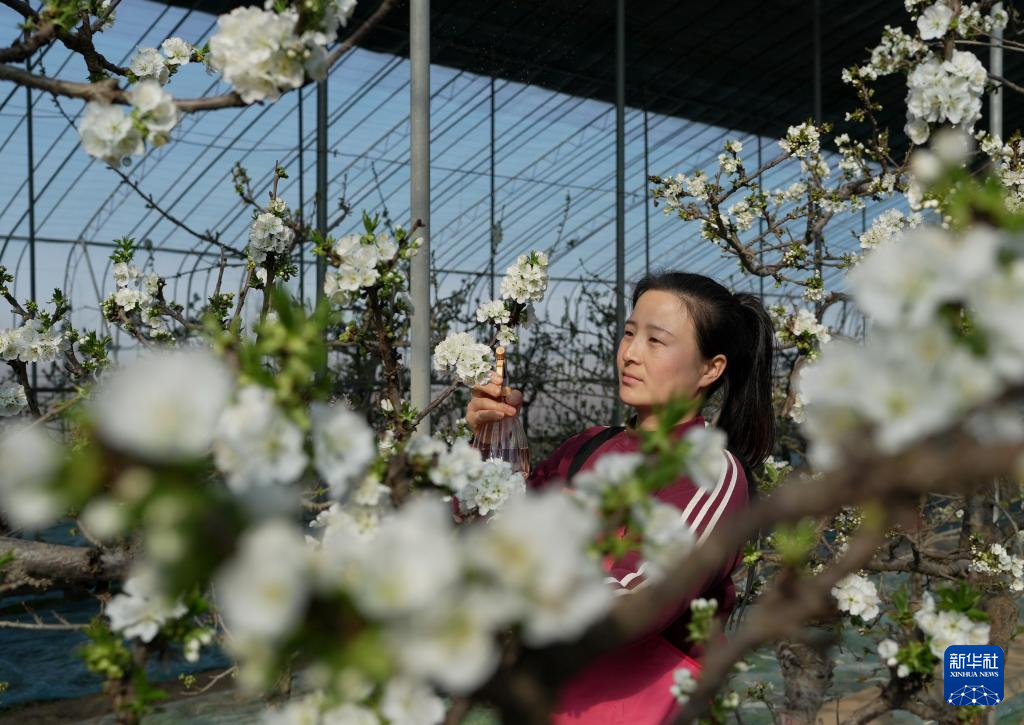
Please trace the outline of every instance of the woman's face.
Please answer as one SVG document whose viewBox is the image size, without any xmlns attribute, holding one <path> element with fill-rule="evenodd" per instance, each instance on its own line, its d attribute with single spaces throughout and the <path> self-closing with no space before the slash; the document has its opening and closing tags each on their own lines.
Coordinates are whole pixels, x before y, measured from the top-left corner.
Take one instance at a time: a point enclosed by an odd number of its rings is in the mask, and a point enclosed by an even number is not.
<svg viewBox="0 0 1024 725">
<path fill-rule="evenodd" d="M 676 294 L 653 289 L 642 294 L 628 319 L 618 348 L 617 361 L 620 397 L 624 403 L 636 408 L 642 419 L 648 418 L 652 408 L 664 403 L 675 397 L 694 399 L 723 373 L 727 359 L 721 354 L 708 361 L 703 358 L 698 347 L 695 327 L 686 306 Z"/>
</svg>

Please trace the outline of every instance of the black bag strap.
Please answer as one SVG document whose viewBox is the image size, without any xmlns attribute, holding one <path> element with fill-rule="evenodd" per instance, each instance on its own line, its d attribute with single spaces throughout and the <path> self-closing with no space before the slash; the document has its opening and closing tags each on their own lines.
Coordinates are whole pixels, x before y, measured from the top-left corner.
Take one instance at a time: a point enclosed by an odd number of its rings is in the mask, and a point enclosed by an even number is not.
<svg viewBox="0 0 1024 725">
<path fill-rule="evenodd" d="M 612 426 L 606 428 L 587 440 L 574 457 L 568 470 L 567 479 L 571 480 L 593 453 L 598 448 L 604 443 L 625 430 L 625 426 Z"/>
</svg>

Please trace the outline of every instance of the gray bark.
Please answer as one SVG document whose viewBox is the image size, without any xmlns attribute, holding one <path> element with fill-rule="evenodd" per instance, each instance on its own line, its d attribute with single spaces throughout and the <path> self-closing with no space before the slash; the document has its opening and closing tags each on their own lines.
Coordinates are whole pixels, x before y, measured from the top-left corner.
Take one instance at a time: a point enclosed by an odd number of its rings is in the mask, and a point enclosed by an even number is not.
<svg viewBox="0 0 1024 725">
<path fill-rule="evenodd" d="M 101 580 L 118 580 L 124 577 L 132 560 L 131 550 L 124 548 L 107 548 L 68 546 L 0 536 L 0 557 L 11 552 L 15 558 L 0 573 L 0 580 L 7 586 L 25 584 L 37 586 L 45 586 L 55 581 L 65 583 L 86 584 Z"/>
</svg>

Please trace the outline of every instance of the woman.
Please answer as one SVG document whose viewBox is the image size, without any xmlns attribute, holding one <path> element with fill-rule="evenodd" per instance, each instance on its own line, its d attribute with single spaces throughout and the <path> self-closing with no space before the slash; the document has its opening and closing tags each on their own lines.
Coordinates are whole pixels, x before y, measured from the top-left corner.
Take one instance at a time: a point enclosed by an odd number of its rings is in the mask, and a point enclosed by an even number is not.
<svg viewBox="0 0 1024 725">
<path fill-rule="evenodd" d="M 616 357 L 620 399 L 637 413 L 626 430 L 594 427 L 567 440 L 533 471 L 529 483 L 536 488 L 555 481 L 570 481 L 575 472 L 590 468 L 602 455 L 640 451 L 638 429 L 654 429 L 659 407 L 675 396 L 706 401 L 718 391 L 722 392 L 716 425 L 728 435 L 728 452 L 716 487 L 711 492 L 697 487 L 687 476 L 653 494 L 678 508 L 700 542 L 749 501 L 749 470 L 760 465 L 773 448 L 775 429 L 771 390 L 774 329 L 762 303 L 750 294 L 734 294 L 707 276 L 674 272 L 650 275 L 639 282 L 633 294 L 633 310 L 625 326 Z M 673 671 L 684 666 L 696 674 L 702 649 L 687 640 L 691 601 L 698 597 L 717 600 L 717 616 L 725 623 L 735 604 L 735 589 L 730 576 L 742 558 L 741 549 L 720 567 L 705 574 L 693 592 L 652 626 L 650 635 L 605 655 L 563 687 L 553 723 L 594 725 L 656 725 L 672 715 L 676 705 L 669 691 Z M 470 427 L 516 414 L 523 397 L 516 391 L 501 403 L 496 383 L 475 389 L 466 416 Z M 622 589 L 634 589 L 644 581 L 639 558 L 635 553 L 609 565 L 610 580 Z M 680 437 L 692 427 L 704 425 L 704 419 L 695 412 L 678 422 L 673 432 Z"/>
</svg>

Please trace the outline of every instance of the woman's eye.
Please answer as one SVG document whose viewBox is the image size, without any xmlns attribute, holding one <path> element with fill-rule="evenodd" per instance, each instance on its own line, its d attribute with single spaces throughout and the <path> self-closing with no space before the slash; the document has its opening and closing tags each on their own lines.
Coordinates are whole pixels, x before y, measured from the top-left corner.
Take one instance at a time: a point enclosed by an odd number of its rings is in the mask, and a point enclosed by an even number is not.
<svg viewBox="0 0 1024 725">
<path fill-rule="evenodd" d="M 632 337 L 633 335 L 632 331 L 626 330 L 623 334 L 624 337 Z"/>
<path fill-rule="evenodd" d="M 662 344 L 662 341 L 656 338 L 652 338 L 649 338 L 650 342 L 658 344 Z"/>
</svg>

